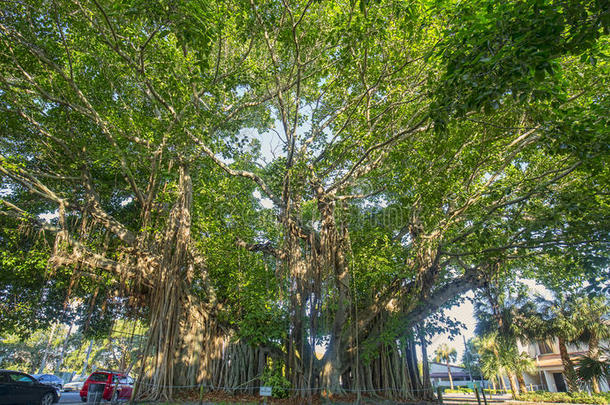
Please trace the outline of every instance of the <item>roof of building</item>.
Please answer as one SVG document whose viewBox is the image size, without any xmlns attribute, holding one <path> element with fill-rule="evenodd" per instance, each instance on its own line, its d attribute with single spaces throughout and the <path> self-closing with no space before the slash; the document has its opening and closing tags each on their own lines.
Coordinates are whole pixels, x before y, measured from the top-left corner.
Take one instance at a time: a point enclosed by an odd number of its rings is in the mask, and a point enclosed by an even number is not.
<svg viewBox="0 0 610 405">
<path fill-rule="evenodd" d="M 448 366 L 447 365 L 446 363 L 437 362 L 433 361 L 429 361 L 429 364 L 435 364 L 440 365 L 444 367 Z M 465 368 L 466 367 L 451 364 L 449 364 L 449 367 L 462 369 L 463 371 Z"/>
<path fill-rule="evenodd" d="M 441 372 L 437 373 L 430 373 L 430 378 L 448 378 L 448 373 L 446 372 L 443 373 Z M 452 372 L 451 374 L 452 378 L 461 377 L 469 377 L 469 374 L 464 372 Z"/>
<path fill-rule="evenodd" d="M 536 365 L 541 368 L 548 367 L 553 367 L 562 366 L 561 354 L 556 353 L 548 353 L 550 354 L 539 355 Z M 569 354 L 571 359 L 574 360 L 586 354 L 585 352 L 571 352 Z"/>
</svg>

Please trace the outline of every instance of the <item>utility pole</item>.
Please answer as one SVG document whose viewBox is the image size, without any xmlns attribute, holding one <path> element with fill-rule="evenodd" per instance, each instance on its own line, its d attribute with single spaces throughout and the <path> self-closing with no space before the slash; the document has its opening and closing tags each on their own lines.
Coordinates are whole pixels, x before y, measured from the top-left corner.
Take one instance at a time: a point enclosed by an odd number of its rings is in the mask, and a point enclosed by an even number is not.
<svg viewBox="0 0 610 405">
<path fill-rule="evenodd" d="M 465 338 L 465 337 L 462 333 L 463 342 L 464 346 L 464 352 L 466 357 L 467 355 L 468 366 L 467 368 L 469 376 L 471 383 L 473 380 L 471 370 L 471 362 L 470 364 L 471 357 L 470 351 L 469 353 L 467 345 Z"/>
</svg>

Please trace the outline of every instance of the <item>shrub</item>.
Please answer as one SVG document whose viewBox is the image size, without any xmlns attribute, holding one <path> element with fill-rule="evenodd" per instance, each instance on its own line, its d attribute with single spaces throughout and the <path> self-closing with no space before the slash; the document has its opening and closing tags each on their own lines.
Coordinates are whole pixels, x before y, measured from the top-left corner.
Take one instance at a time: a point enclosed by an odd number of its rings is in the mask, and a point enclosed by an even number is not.
<svg viewBox="0 0 610 405">
<path fill-rule="evenodd" d="M 507 393 L 505 394 L 512 394 L 512 392 L 511 390 L 489 389 L 484 389 L 485 394 L 489 394 L 494 395 Z"/>
<path fill-rule="evenodd" d="M 533 402 L 547 402 L 585 404 L 610 404 L 610 394 L 607 393 L 601 394 L 578 393 L 561 393 L 541 391 L 536 391 L 522 394 L 517 396 L 518 400 Z"/>
<path fill-rule="evenodd" d="M 470 388 L 466 387 L 458 387 L 455 389 L 448 389 L 450 388 L 444 389 L 444 391 L 443 392 L 448 394 L 457 393 L 467 394 L 470 393 L 474 393 L 474 390 Z"/>
<path fill-rule="evenodd" d="M 266 370 L 263 374 L 262 381 L 265 386 L 272 386 L 272 396 L 275 398 L 287 398 L 290 393 L 291 383 L 278 371 Z"/>
</svg>

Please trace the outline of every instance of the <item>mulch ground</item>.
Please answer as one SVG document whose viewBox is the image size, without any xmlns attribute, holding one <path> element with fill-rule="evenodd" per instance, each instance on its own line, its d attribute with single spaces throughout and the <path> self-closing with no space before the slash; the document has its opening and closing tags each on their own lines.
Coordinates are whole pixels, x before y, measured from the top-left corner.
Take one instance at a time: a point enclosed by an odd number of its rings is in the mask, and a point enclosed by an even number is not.
<svg viewBox="0 0 610 405">
<path fill-rule="evenodd" d="M 202 401 L 204 405 L 217 404 L 264 404 L 264 399 L 258 395 L 232 394 L 224 392 L 213 392 L 205 393 L 201 399 L 198 389 L 197 390 L 184 391 L 175 396 L 178 402 L 196 404 Z M 327 397 L 319 395 L 315 395 L 310 398 L 306 397 L 289 398 L 281 399 L 268 397 L 266 401 L 267 404 L 282 405 L 342 405 L 355 404 L 357 400 L 357 394 Z M 434 402 L 399 401 L 387 399 L 380 397 L 370 397 L 362 396 L 360 400 L 360 404 L 365 405 L 396 405 L 400 404 L 417 405 L 424 405 L 437 404 Z"/>
</svg>

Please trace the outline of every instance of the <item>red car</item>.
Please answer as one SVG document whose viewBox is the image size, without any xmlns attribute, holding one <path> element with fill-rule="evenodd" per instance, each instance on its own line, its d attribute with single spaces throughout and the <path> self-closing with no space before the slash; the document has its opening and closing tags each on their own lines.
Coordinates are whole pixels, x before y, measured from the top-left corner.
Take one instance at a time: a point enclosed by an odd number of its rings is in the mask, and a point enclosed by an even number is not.
<svg viewBox="0 0 610 405">
<path fill-rule="evenodd" d="M 110 371 L 96 371 L 90 375 L 84 383 L 80 393 L 81 400 L 86 403 L 89 387 L 93 384 L 103 384 L 104 386 L 102 398 L 109 401 L 116 401 L 120 399 L 129 399 L 131 396 L 133 388 L 133 379 L 123 373 Z"/>
</svg>

